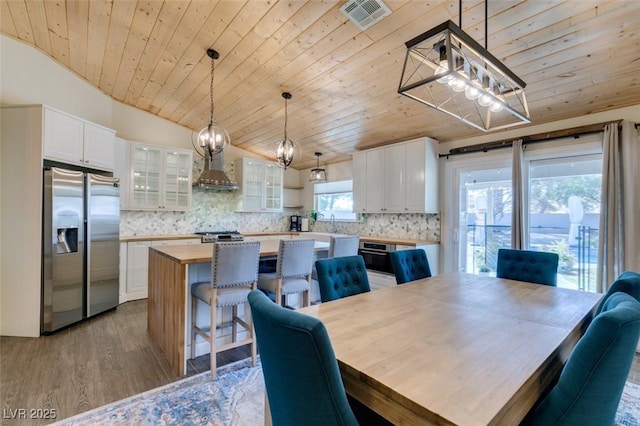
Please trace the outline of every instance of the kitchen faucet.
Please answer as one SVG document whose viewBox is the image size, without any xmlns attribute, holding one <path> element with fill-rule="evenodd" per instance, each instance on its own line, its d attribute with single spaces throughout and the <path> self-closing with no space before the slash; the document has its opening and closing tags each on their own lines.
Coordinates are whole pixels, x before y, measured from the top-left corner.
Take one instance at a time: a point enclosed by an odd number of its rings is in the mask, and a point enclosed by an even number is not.
<svg viewBox="0 0 640 426">
<path fill-rule="evenodd" d="M 336 233 L 335 215 L 333 214 L 331 214 L 330 219 L 330 221 L 332 229 L 332 233 Z"/>
</svg>

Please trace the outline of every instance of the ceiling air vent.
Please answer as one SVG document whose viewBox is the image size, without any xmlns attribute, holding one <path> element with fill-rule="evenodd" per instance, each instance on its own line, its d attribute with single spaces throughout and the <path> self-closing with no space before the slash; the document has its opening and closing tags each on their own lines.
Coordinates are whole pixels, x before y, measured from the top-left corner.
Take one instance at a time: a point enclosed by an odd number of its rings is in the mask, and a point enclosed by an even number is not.
<svg viewBox="0 0 640 426">
<path fill-rule="evenodd" d="M 392 12 L 381 0 L 351 0 L 342 6 L 340 10 L 344 14 L 362 30 L 367 29 Z"/>
</svg>

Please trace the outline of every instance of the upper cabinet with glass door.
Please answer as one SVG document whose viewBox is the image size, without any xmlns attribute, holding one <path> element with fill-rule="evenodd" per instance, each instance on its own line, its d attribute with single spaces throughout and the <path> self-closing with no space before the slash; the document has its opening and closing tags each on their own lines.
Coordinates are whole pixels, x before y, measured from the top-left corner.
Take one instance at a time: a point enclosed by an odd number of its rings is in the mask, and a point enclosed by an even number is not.
<svg viewBox="0 0 640 426">
<path fill-rule="evenodd" d="M 241 187 L 241 197 L 235 211 L 256 212 L 280 212 L 283 208 L 282 204 L 283 194 L 283 170 L 274 163 L 268 161 L 246 158 L 240 158 L 235 161 L 235 166 L 236 178 L 240 181 Z"/>
<path fill-rule="evenodd" d="M 188 150 L 169 148 L 130 142 L 130 182 L 128 198 L 127 208 L 135 210 L 174 210 L 181 211 L 191 209 L 192 152 Z"/>
</svg>

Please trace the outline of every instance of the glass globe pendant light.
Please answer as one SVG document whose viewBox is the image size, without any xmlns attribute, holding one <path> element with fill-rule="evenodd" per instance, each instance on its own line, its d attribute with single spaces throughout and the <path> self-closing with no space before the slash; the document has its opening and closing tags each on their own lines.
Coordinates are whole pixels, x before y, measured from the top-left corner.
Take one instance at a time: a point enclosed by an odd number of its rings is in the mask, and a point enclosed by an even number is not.
<svg viewBox="0 0 640 426">
<path fill-rule="evenodd" d="M 311 169 L 310 174 L 309 181 L 317 183 L 326 182 L 327 180 L 326 171 L 324 168 L 320 168 L 319 163 L 319 159 L 322 154 L 323 153 L 317 152 L 314 153 L 317 159 L 317 163 L 316 168 Z"/>
<path fill-rule="evenodd" d="M 197 137 L 198 145 L 202 148 L 207 151 L 210 156 L 221 152 L 230 142 L 230 138 L 228 132 L 221 126 L 215 122 L 213 117 L 214 113 L 214 103 L 213 92 L 214 72 L 215 68 L 214 64 L 215 60 L 219 58 L 218 52 L 212 49 L 207 49 L 207 54 L 211 59 L 210 99 L 210 117 L 209 124 L 200 131 Z"/>
<path fill-rule="evenodd" d="M 294 159 L 295 153 L 295 145 L 293 141 L 287 137 L 287 131 L 288 114 L 287 105 L 287 101 L 292 98 L 291 93 L 287 92 L 283 92 L 282 96 L 285 100 L 285 113 L 284 136 L 283 140 L 278 144 L 276 152 L 276 158 L 278 166 L 286 170 L 287 167 L 290 166 Z"/>
</svg>

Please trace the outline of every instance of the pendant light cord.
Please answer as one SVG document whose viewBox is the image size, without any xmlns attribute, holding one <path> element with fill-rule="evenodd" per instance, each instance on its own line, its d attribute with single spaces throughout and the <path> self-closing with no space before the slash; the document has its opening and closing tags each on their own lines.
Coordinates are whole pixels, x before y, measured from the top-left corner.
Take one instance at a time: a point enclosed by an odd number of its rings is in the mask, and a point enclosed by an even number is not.
<svg viewBox="0 0 640 426">
<path fill-rule="evenodd" d="M 214 106 L 213 90 L 214 78 L 214 72 L 215 68 L 214 64 L 215 60 L 214 58 L 211 58 L 211 69 L 210 90 L 210 122 L 208 123 L 213 124 Z"/>
<path fill-rule="evenodd" d="M 485 46 L 484 46 L 486 51 L 487 50 L 488 52 L 488 0 L 485 0 Z"/>
<path fill-rule="evenodd" d="M 485 0 L 484 3 L 484 47 L 488 52 L 489 48 L 487 47 L 489 44 L 489 0 Z M 458 0 L 458 12 L 459 10 L 458 19 L 458 25 L 462 30 L 462 0 Z"/>
<path fill-rule="evenodd" d="M 485 0 L 484 4 L 485 12 L 485 45 L 485 50 L 489 51 L 488 50 L 488 0 Z M 459 0 L 459 28 L 462 29 L 462 0 Z"/>
<path fill-rule="evenodd" d="M 288 98 L 286 97 L 285 97 L 285 112 L 284 131 L 284 141 L 288 140 L 287 139 L 287 130 L 288 112 L 287 106 L 288 102 Z"/>
</svg>

